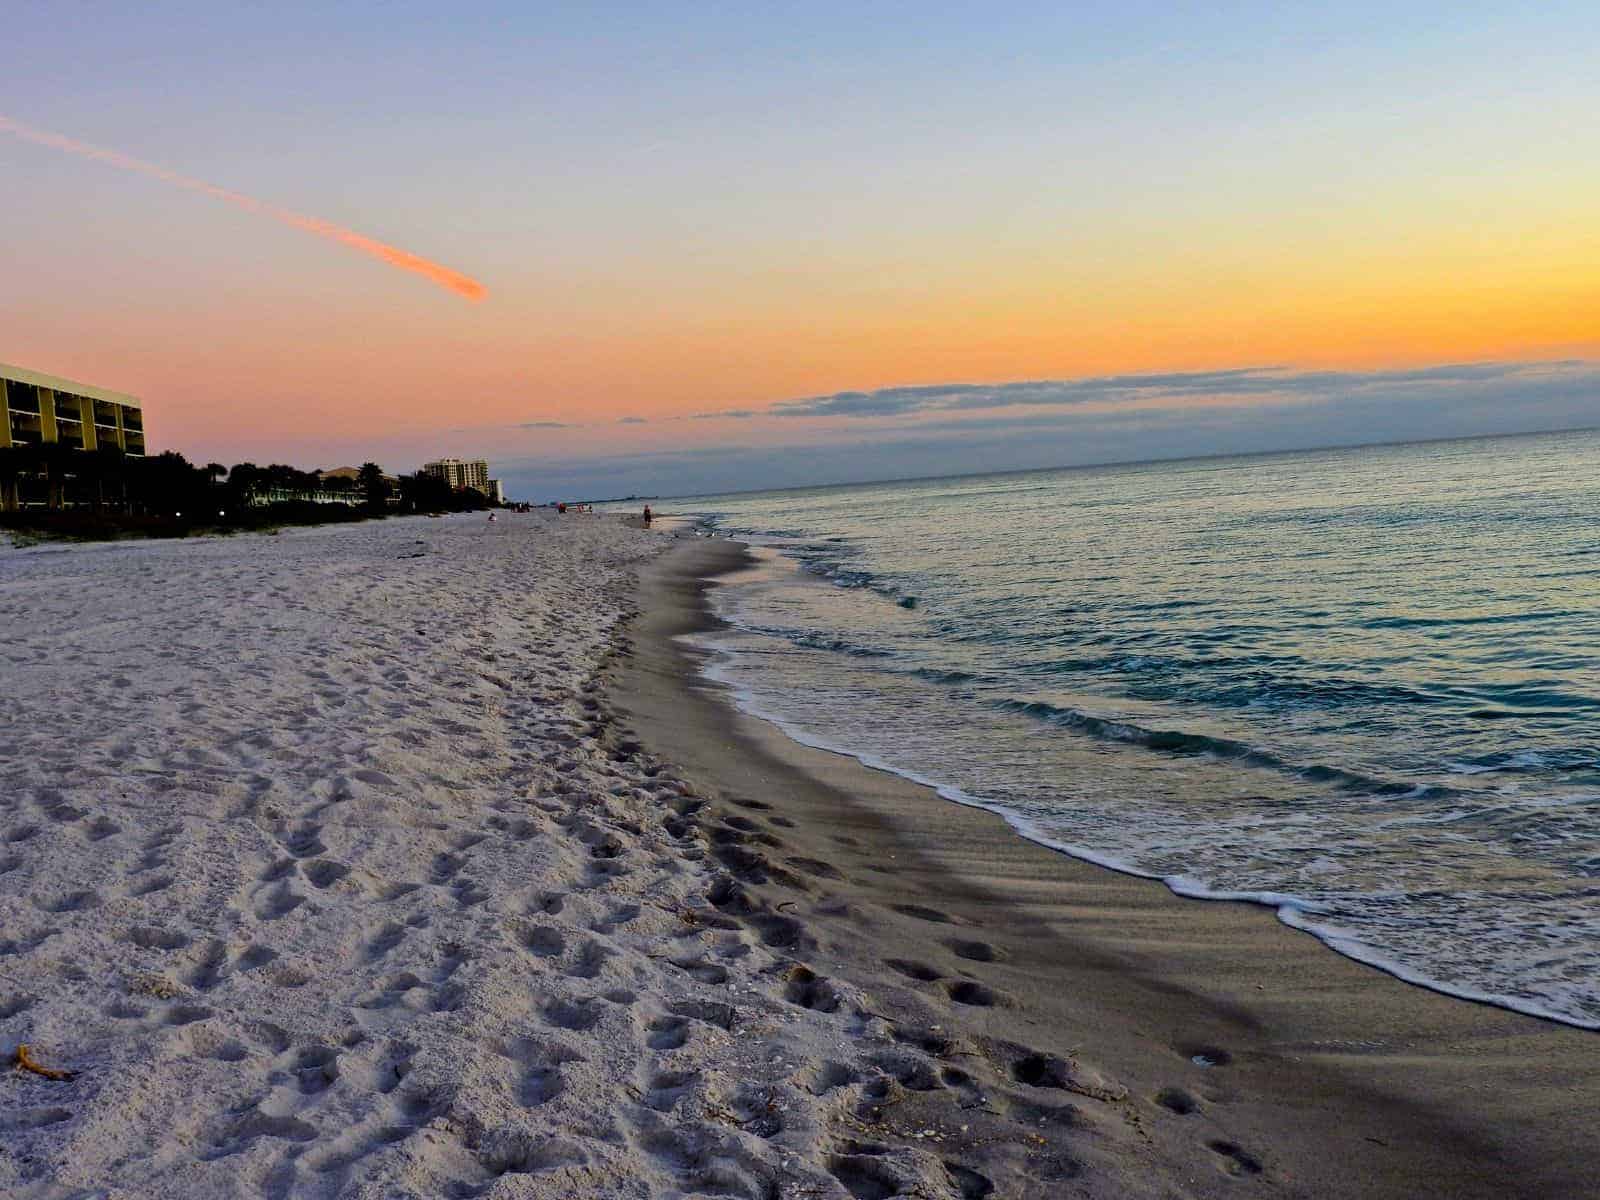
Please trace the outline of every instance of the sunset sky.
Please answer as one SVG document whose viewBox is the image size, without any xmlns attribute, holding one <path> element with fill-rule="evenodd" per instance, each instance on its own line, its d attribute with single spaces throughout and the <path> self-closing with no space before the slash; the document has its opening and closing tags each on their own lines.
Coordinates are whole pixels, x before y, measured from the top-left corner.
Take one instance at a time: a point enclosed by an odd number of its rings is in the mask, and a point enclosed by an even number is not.
<svg viewBox="0 0 1600 1200">
<path fill-rule="evenodd" d="M 331 466 L 374 458 L 397 470 L 442 453 L 484 455 L 519 496 L 672 492 L 1600 424 L 1600 71 L 1600 5 L 1339 3 L 536 5 L 60 4 L 7 5 L 0 117 L 170 172 L 169 178 L 0 131 L 0 360 L 143 396 L 152 445 L 207 459 Z M 482 284 L 482 299 L 313 230 L 287 216 L 339 227 Z"/>
</svg>

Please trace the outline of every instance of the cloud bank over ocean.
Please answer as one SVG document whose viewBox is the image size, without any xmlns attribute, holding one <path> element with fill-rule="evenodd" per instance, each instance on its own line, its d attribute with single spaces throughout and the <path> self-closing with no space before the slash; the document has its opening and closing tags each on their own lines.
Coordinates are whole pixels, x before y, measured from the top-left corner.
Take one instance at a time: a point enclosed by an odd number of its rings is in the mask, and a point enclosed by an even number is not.
<svg viewBox="0 0 1600 1200">
<path fill-rule="evenodd" d="M 1600 365 L 1573 360 L 1539 363 L 1470 363 L 1401 370 L 1351 371 L 1299 371 L 1278 367 L 1249 367 L 1228 370 L 1125 375 L 1069 380 L 1051 380 L 990 384 L 956 384 L 892 387 L 867 392 L 851 391 L 781 402 L 769 407 L 770 415 L 786 417 L 850 416 L 880 417 L 941 411 L 975 411 L 1026 406 L 1058 406 L 1138 400 L 1256 397 L 1326 400 L 1372 393 L 1376 389 L 1403 389 L 1414 392 L 1473 384 L 1579 378 L 1592 386 L 1600 377 Z"/>
<path fill-rule="evenodd" d="M 686 494 L 926 475 L 1016 469 L 1579 428 L 1600 425 L 1600 362 L 1563 360 L 1532 363 L 1491 362 L 1366 371 L 1309 371 L 1272 367 L 982 384 L 917 385 L 779 401 L 764 408 L 693 414 L 682 421 L 737 420 L 739 434 L 700 445 L 594 454 L 542 454 L 506 464 L 506 475 L 524 494 Z M 753 444 L 750 439 L 778 425 L 785 445 Z"/>
</svg>

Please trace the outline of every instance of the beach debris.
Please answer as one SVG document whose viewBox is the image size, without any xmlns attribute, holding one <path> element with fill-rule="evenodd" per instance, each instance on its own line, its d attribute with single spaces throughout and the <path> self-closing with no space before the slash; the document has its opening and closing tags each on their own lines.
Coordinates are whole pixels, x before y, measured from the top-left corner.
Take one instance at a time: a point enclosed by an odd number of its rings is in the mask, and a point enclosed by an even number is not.
<svg viewBox="0 0 1600 1200">
<path fill-rule="evenodd" d="M 27 1044 L 18 1044 L 14 1057 L 14 1062 L 17 1067 L 23 1070 L 53 1081 L 69 1081 L 75 1077 L 75 1072 L 45 1067 L 33 1058 Z"/>
</svg>

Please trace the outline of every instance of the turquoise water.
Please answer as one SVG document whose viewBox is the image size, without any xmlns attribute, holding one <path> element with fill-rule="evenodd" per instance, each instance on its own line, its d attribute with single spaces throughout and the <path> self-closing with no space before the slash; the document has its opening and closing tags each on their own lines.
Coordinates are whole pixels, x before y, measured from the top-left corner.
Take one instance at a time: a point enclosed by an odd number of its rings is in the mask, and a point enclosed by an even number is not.
<svg viewBox="0 0 1600 1200">
<path fill-rule="evenodd" d="M 1600 434 L 1584 433 L 1026 473 L 693 499 L 665 505 L 754 543 L 765 567 L 715 594 L 730 630 L 713 636 L 715 668 L 746 706 L 806 741 L 844 751 L 1004 813 L 1022 833 L 1092 860 L 1163 879 L 1182 894 L 1257 899 L 1344 952 L 1432 987 L 1600 1028 Z"/>
</svg>

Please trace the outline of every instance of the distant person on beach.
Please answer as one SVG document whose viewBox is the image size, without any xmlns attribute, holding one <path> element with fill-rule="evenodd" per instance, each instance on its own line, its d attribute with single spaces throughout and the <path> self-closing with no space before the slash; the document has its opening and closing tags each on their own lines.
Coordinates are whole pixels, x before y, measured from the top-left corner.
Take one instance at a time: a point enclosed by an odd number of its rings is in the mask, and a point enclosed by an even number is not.
<svg viewBox="0 0 1600 1200">
<path fill-rule="evenodd" d="M 565 514 L 567 506 L 564 502 L 558 502 L 557 509 L 558 514 Z"/>
<path fill-rule="evenodd" d="M 653 516 L 650 506 L 646 504 L 643 509 L 643 521 L 647 527 L 652 522 Z"/>
</svg>

